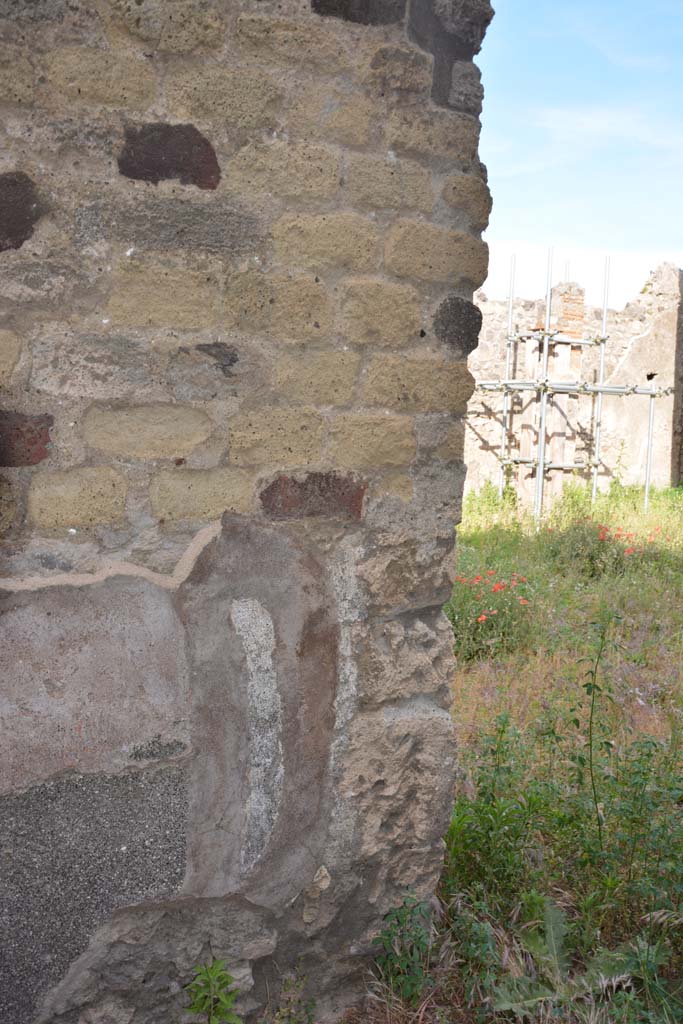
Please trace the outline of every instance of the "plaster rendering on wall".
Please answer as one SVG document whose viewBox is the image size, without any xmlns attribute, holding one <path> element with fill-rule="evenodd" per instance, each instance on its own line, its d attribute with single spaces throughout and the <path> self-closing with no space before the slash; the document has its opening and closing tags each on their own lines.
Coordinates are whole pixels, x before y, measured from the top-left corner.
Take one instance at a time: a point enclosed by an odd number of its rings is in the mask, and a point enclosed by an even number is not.
<svg viewBox="0 0 683 1024">
<path fill-rule="evenodd" d="M 172 1024 L 181 1020 L 193 967 L 215 956 L 226 960 L 240 990 L 239 1012 L 256 1019 L 288 971 L 300 966 L 323 1019 L 335 1019 L 362 994 L 372 937 L 408 888 L 425 897 L 436 887 L 452 793 L 455 754 L 449 708 L 450 633 L 443 614 L 464 480 L 463 419 L 474 383 L 466 363 L 480 324 L 471 296 L 486 278 L 489 194 L 478 150 L 481 83 L 473 61 L 493 12 L 487 0 L 277 0 L 103 0 L 0 0 L 3 147 L 0 159 L 0 321 L 2 594 L 2 754 L 0 927 L 5 935 L 0 1017 L 15 1024 Z"/>
</svg>

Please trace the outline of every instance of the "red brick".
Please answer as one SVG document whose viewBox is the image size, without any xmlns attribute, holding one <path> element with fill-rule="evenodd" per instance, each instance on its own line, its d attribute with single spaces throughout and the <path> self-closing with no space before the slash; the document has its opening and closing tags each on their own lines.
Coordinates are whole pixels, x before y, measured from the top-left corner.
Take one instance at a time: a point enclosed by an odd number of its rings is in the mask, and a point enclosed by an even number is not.
<svg viewBox="0 0 683 1024">
<path fill-rule="evenodd" d="M 357 520 L 361 518 L 363 501 L 367 488 L 367 483 L 352 476 L 333 473 L 311 472 L 301 479 L 281 474 L 260 493 L 260 501 L 267 516 L 272 519 L 323 517 Z"/>
<path fill-rule="evenodd" d="M 0 465 L 7 467 L 29 466 L 37 464 L 49 455 L 48 446 L 50 442 L 50 429 L 54 423 L 53 418 L 50 414 L 32 415 L 17 412 L 0 410 Z"/>
</svg>

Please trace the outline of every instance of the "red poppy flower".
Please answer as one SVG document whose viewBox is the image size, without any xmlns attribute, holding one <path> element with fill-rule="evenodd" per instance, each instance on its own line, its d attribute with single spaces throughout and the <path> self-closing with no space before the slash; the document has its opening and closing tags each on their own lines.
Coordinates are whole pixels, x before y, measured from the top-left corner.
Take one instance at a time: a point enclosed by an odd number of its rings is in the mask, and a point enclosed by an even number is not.
<svg viewBox="0 0 683 1024">
<path fill-rule="evenodd" d="M 486 621 L 487 617 L 487 615 L 486 614 L 482 614 L 475 620 L 479 623 Z"/>
</svg>

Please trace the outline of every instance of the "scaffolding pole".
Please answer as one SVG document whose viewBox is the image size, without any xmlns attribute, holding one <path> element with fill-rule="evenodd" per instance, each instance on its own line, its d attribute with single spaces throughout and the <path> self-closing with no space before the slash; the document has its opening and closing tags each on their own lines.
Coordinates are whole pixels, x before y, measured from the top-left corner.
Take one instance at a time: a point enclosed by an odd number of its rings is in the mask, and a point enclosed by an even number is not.
<svg viewBox="0 0 683 1024">
<path fill-rule="evenodd" d="M 648 433 L 647 438 L 646 467 L 645 493 L 644 496 L 644 511 L 647 512 L 649 507 L 653 449 L 654 427 L 655 397 L 658 397 L 654 394 L 650 396 L 649 405 Z"/>
<path fill-rule="evenodd" d="M 540 521 L 542 513 L 545 473 L 544 467 L 546 440 L 545 434 L 548 399 L 548 389 L 544 387 L 540 394 L 540 404 L 538 438 L 538 457 L 534 516 L 537 526 Z M 552 295 L 552 267 L 553 251 L 549 248 L 548 255 L 546 299 L 545 326 L 542 341 L 542 369 L 541 376 L 543 382 L 547 382 L 550 340 L 549 336 L 550 330 Z"/>
<path fill-rule="evenodd" d="M 599 377 L 598 382 L 601 387 L 604 383 L 605 363 L 605 352 L 607 336 L 608 299 L 610 266 L 610 259 L 607 255 L 605 262 L 603 298 L 603 310 L 600 345 Z M 597 496 L 601 438 L 603 391 L 597 393 L 596 414 L 596 421 L 594 435 L 593 465 L 591 499 L 594 504 Z"/>
<path fill-rule="evenodd" d="M 506 352 L 505 373 L 506 379 L 510 377 L 512 358 L 512 348 L 514 339 L 513 332 L 513 314 L 516 261 L 514 254 L 511 259 L 509 294 L 508 303 L 508 329 L 506 341 Z M 499 495 L 502 499 L 505 486 L 505 465 L 504 461 L 507 454 L 509 425 L 509 408 L 510 392 L 505 391 L 503 398 L 501 445 L 501 463 L 499 479 Z"/>
<path fill-rule="evenodd" d="M 503 391 L 500 455 L 499 495 L 504 493 L 507 466 L 531 466 L 536 472 L 534 504 L 534 520 L 539 524 L 543 510 L 545 473 L 552 470 L 589 470 L 592 478 L 591 501 L 596 501 L 602 436 L 603 396 L 637 396 L 649 397 L 649 415 L 647 439 L 644 508 L 648 510 L 651 489 L 654 436 L 655 398 L 673 395 L 674 387 L 606 384 L 605 379 L 609 288 L 610 282 L 610 258 L 605 259 L 601 333 L 598 337 L 579 339 L 564 335 L 558 330 L 551 330 L 553 250 L 549 249 L 548 253 L 544 327 L 521 333 L 513 333 L 516 262 L 514 255 L 511 261 L 504 379 L 480 381 L 475 388 L 485 391 Z M 597 396 L 592 458 L 584 462 L 560 463 L 546 461 L 548 410 L 555 394 Z M 550 347 L 557 344 L 567 344 L 585 347 L 600 346 L 598 384 L 583 381 L 552 381 L 548 379 Z M 516 392 L 535 392 L 538 398 L 537 455 L 530 458 L 510 455 L 511 397 Z M 531 342 L 538 345 L 541 367 L 540 378 L 535 380 L 521 380 L 511 377 L 513 357 L 517 344 Z"/>
</svg>

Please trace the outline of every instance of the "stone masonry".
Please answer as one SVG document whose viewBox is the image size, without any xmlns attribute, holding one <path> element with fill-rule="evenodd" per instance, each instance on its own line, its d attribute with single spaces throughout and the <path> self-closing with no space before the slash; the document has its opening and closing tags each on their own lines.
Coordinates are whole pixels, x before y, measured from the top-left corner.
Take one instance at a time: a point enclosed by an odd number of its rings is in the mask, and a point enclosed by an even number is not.
<svg viewBox="0 0 683 1024">
<path fill-rule="evenodd" d="M 675 388 L 673 394 L 655 400 L 652 482 L 657 487 L 676 486 L 683 478 L 683 312 L 680 270 L 665 263 L 652 274 L 637 297 L 621 311 L 608 311 L 605 383 Z M 605 489 L 616 476 L 626 484 L 645 484 L 649 399 L 644 396 L 604 396 L 598 485 Z M 556 396 L 548 413 L 547 453 L 550 460 L 559 464 L 591 461 L 597 409 L 595 396 Z M 498 481 L 502 398 L 499 393 L 477 391 L 469 405 L 465 446 L 468 489 L 477 490 L 486 481 Z M 480 347 L 470 356 L 469 367 L 476 380 L 501 379 L 504 369 L 508 314 L 506 302 L 488 300 L 482 292 L 475 297 L 483 322 Z M 570 338 L 585 339 L 599 337 L 602 327 L 602 309 L 585 307 L 584 292 L 578 284 L 564 283 L 553 289 L 551 328 Z M 598 382 L 599 348 L 564 345 L 553 348 L 548 373 L 552 379 Z M 537 455 L 538 402 L 526 394 L 513 400 L 510 439 L 512 453 L 528 457 Z M 545 300 L 519 300 L 514 307 L 514 332 L 525 333 L 544 326 Z M 537 344 L 519 344 L 516 357 L 516 375 L 519 380 L 540 378 L 540 357 Z M 535 487 L 534 471 L 522 466 L 510 477 L 521 498 L 532 501 Z M 558 494 L 571 473 L 556 470 L 547 476 L 549 497 Z M 588 479 L 591 471 L 579 471 L 578 476 Z"/>
<path fill-rule="evenodd" d="M 0 0 L 0 353 L 1 703 L 0 1020 L 13 1024 L 180 1024 L 193 965 L 224 957 L 240 987 L 239 1011 L 253 1019 L 277 1003 L 281 974 L 300 969 L 321 1020 L 333 1020 L 363 992 L 368 955 L 384 914 L 410 891 L 429 897 L 439 873 L 455 765 L 448 696 L 451 642 L 441 606 L 448 594 L 453 542 L 463 486 L 463 416 L 474 385 L 466 362 L 479 328 L 471 298 L 486 276 L 489 193 L 477 154 L 482 88 L 473 60 L 493 12 L 486 0 Z"/>
</svg>

